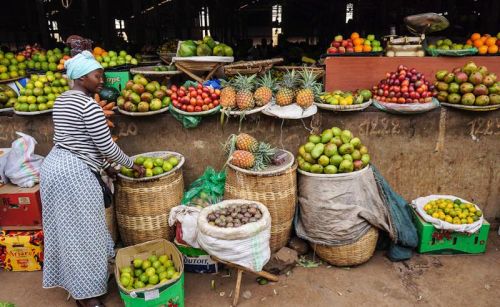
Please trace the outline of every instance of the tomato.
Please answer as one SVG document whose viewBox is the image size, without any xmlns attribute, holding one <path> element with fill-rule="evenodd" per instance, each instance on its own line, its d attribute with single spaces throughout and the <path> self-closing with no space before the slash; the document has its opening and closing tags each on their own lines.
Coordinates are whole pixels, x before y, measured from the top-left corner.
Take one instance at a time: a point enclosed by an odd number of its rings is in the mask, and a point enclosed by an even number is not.
<svg viewBox="0 0 500 307">
<path fill-rule="evenodd" d="M 208 105 L 203 105 L 202 108 L 203 112 L 204 111 L 210 110 L 209 109 Z"/>
<path fill-rule="evenodd" d="M 178 89 L 184 91 L 185 93 L 186 89 L 184 86 L 183 86 L 182 86 Z"/>
<path fill-rule="evenodd" d="M 216 108 L 219 104 L 219 101 L 217 100 L 213 100 L 213 104 Z"/>
<path fill-rule="evenodd" d="M 207 93 L 203 92 L 205 93 L 201 93 L 203 94 L 201 95 L 203 99 L 208 98 L 209 97 Z"/>
<path fill-rule="evenodd" d="M 398 99 L 398 103 L 405 103 L 406 99 L 405 101 L 405 98 L 401 98 L 403 97 L 399 98 Z"/>
<path fill-rule="evenodd" d="M 169 89 L 166 91 L 166 93 L 168 96 L 172 95 L 173 91 Z"/>
<path fill-rule="evenodd" d="M 196 87 L 191 86 L 187 88 L 189 89 L 188 90 L 189 92 L 197 90 L 194 88 Z"/>
<path fill-rule="evenodd" d="M 178 89 L 176 85 L 173 85 L 169 88 L 174 92 L 176 92 Z"/>
<path fill-rule="evenodd" d="M 192 98 L 189 100 L 189 104 L 195 106 L 197 103 L 196 99 Z"/>
<path fill-rule="evenodd" d="M 197 85 L 197 89 L 201 89 L 200 90 L 204 87 L 202 85 L 198 83 Z"/>
<path fill-rule="evenodd" d="M 406 98 L 405 103 L 411 103 L 412 101 L 410 98 Z"/>
<path fill-rule="evenodd" d="M 187 106 L 186 110 L 189 112 L 194 112 L 194 106 L 192 105 L 188 105 L 190 106 Z"/>
<path fill-rule="evenodd" d="M 196 100 L 195 104 L 198 106 L 200 106 L 200 107 L 204 105 L 203 101 L 199 100 Z"/>
<path fill-rule="evenodd" d="M 202 91 L 205 93 L 209 93 L 210 92 L 208 87 L 203 87 Z"/>
<path fill-rule="evenodd" d="M 182 105 L 181 108 L 181 110 L 186 111 L 187 107 L 187 105 Z"/>
<path fill-rule="evenodd" d="M 214 107 L 213 103 L 209 103 L 208 105 L 209 109 L 213 109 Z"/>
<path fill-rule="evenodd" d="M 202 107 L 200 106 L 195 106 L 195 112 L 201 112 L 202 111 Z"/>
<path fill-rule="evenodd" d="M 393 97 L 391 99 L 392 104 L 393 103 L 397 103 L 398 99 L 399 98 Z"/>
<path fill-rule="evenodd" d="M 420 94 L 424 92 L 424 90 L 422 86 L 418 88 L 417 87 L 416 92 Z"/>
<path fill-rule="evenodd" d="M 190 91 L 190 97 L 196 97 L 197 95 L 197 94 L 196 90 L 192 90 L 194 91 Z"/>
<path fill-rule="evenodd" d="M 216 95 L 220 95 L 221 90 L 219 89 L 215 89 L 214 92 Z"/>
<path fill-rule="evenodd" d="M 215 90 L 211 87 L 209 89 L 209 93 L 213 94 Z"/>
<path fill-rule="evenodd" d="M 204 104 L 208 104 L 212 103 L 212 99 L 208 98 L 206 98 L 203 100 Z"/>
<path fill-rule="evenodd" d="M 181 88 L 178 92 L 179 97 L 184 97 L 186 94 L 187 93 L 183 90 Z"/>
<path fill-rule="evenodd" d="M 170 96 L 172 100 L 179 98 L 178 97 L 177 93 L 172 93 L 172 95 Z"/>
<path fill-rule="evenodd" d="M 198 96 L 199 94 L 200 96 L 203 92 L 202 89 L 198 88 L 200 89 L 197 89 Z"/>
<path fill-rule="evenodd" d="M 402 86 L 401 88 L 401 92 L 405 93 L 408 92 L 408 87 L 406 86 Z"/>
</svg>

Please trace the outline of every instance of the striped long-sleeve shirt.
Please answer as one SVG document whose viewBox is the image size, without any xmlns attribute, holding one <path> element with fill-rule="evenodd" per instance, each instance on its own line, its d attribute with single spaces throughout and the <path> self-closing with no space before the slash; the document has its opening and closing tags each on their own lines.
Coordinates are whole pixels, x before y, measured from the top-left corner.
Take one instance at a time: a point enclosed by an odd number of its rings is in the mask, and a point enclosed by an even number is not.
<svg viewBox="0 0 500 307">
<path fill-rule="evenodd" d="M 94 171 L 99 172 L 103 167 L 106 159 L 108 159 L 128 167 L 133 167 L 133 160 L 123 153 L 123 151 L 113 142 L 103 111 L 93 98 L 89 97 L 80 91 L 72 90 L 65 92 L 58 97 L 55 102 L 53 112 L 54 134 L 54 144 L 59 147 L 70 151 L 84 161 Z"/>
</svg>

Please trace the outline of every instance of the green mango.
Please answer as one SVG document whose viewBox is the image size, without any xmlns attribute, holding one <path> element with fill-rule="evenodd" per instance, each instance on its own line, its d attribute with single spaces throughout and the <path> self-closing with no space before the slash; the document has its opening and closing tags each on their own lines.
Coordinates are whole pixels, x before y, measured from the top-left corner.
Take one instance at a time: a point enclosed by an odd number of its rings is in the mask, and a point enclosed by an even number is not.
<svg viewBox="0 0 500 307">
<path fill-rule="evenodd" d="M 321 137 L 317 135 L 313 134 L 309 136 L 308 141 L 313 143 L 316 144 L 320 143 L 321 141 Z"/>
<path fill-rule="evenodd" d="M 324 144 L 328 143 L 333 137 L 333 132 L 329 129 L 327 129 L 323 131 L 321 135 L 321 142 Z"/>
<path fill-rule="evenodd" d="M 315 143 L 309 142 L 305 144 L 304 147 L 306 152 L 310 153 L 313 149 L 315 145 Z"/>
<path fill-rule="evenodd" d="M 329 165 L 324 168 L 324 173 L 327 174 L 336 174 L 338 171 L 336 166 L 332 165 Z"/>
<path fill-rule="evenodd" d="M 318 173 L 319 174 L 323 173 L 323 166 L 322 166 L 318 164 L 315 164 L 311 166 L 310 171 L 310 172 L 314 173 Z"/>
<path fill-rule="evenodd" d="M 323 153 L 325 145 L 321 143 L 317 143 L 311 152 L 311 156 L 315 159 L 319 158 Z"/>
<path fill-rule="evenodd" d="M 329 144 L 326 144 L 324 149 L 324 153 L 327 157 L 331 157 L 337 153 L 337 147 L 336 145 L 332 143 L 327 143 Z"/>
</svg>

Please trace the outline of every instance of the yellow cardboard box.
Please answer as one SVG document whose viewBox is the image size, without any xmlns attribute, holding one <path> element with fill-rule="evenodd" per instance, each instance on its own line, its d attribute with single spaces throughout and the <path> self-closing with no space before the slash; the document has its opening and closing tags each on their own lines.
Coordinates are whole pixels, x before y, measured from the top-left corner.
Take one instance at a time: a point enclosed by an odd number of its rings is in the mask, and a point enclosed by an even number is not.
<svg viewBox="0 0 500 307">
<path fill-rule="evenodd" d="M 0 268 L 10 271 L 37 271 L 42 269 L 43 263 L 43 231 L 41 230 L 22 231 L 8 230 L 0 230 Z"/>
</svg>

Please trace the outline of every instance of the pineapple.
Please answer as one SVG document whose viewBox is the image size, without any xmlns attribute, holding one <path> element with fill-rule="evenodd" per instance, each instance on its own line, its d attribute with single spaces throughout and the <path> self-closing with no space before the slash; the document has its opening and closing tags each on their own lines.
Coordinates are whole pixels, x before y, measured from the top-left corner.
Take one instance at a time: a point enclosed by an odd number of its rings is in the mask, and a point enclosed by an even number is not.
<svg viewBox="0 0 500 307">
<path fill-rule="evenodd" d="M 272 161 L 272 159 L 276 153 L 276 149 L 271 147 L 269 144 L 262 142 L 260 143 L 259 143 L 257 151 L 254 153 L 255 159 L 255 164 L 252 170 L 261 170 L 266 168 Z"/>
<path fill-rule="evenodd" d="M 259 89 L 258 87 L 254 94 L 255 104 L 258 106 L 263 106 L 267 104 L 271 101 L 273 94 L 274 89 L 275 91 L 275 82 L 270 73 L 267 73 L 259 79 L 258 83 L 259 85 Z"/>
<path fill-rule="evenodd" d="M 237 89 L 236 98 L 236 106 L 241 110 L 248 110 L 254 108 L 255 104 L 252 91 L 254 87 L 253 83 L 256 76 L 257 75 L 248 76 L 238 75 L 234 81 L 234 85 Z"/>
<path fill-rule="evenodd" d="M 254 155 L 250 152 L 242 150 L 235 150 L 231 155 L 231 156 L 230 160 L 232 165 L 245 169 L 249 169 L 255 166 L 255 159 Z"/>
<path fill-rule="evenodd" d="M 306 109 L 311 106 L 314 102 L 314 98 L 318 96 L 321 89 L 321 85 L 317 82 L 315 75 L 312 70 L 305 69 L 299 73 L 300 77 L 301 88 L 297 92 L 295 101 L 298 105 L 304 109 Z"/>
<path fill-rule="evenodd" d="M 280 106 L 284 106 L 289 105 L 293 102 L 294 96 L 294 89 L 297 82 L 297 78 L 294 70 L 290 71 L 286 70 L 288 71 L 283 75 L 283 79 L 280 84 L 280 88 L 276 95 L 276 104 Z"/>
<path fill-rule="evenodd" d="M 221 91 L 220 96 L 220 103 L 223 108 L 227 109 L 231 109 L 235 108 L 236 104 L 236 92 L 231 82 L 222 80 L 222 84 L 223 88 Z"/>
<path fill-rule="evenodd" d="M 236 149 L 241 150 L 243 150 L 251 152 L 256 152 L 259 147 L 259 143 L 258 142 L 255 138 L 250 135 L 245 133 L 240 133 L 236 138 Z"/>
</svg>

